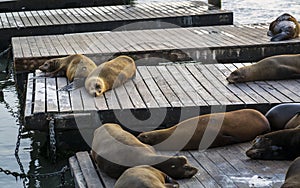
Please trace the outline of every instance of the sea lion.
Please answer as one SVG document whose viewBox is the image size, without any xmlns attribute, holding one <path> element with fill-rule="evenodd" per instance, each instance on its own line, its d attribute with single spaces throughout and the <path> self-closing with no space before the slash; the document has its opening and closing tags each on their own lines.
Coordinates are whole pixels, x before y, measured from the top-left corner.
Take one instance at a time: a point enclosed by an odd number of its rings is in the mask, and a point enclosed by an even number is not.
<svg viewBox="0 0 300 188">
<path fill-rule="evenodd" d="M 300 29 L 299 30 L 299 25 L 298 21 L 294 17 L 287 13 L 284 13 L 271 23 L 269 27 L 269 32 L 268 30 L 267 35 L 272 37 L 271 40 L 272 41 L 278 41 L 292 39 L 298 37 Z"/>
<path fill-rule="evenodd" d="M 295 55 L 281 55 L 273 56 L 265 58 L 254 64 L 242 67 L 234 71 L 226 78 L 229 83 L 247 82 L 251 81 L 270 80 L 291 79 L 296 78 L 300 78 L 300 54 Z"/>
<path fill-rule="evenodd" d="M 289 167 L 285 177 L 285 181 L 281 188 L 295 188 L 300 187 L 300 156 L 293 161 Z"/>
<path fill-rule="evenodd" d="M 279 130 L 287 128 L 291 128 L 293 126 L 292 123 L 293 122 L 295 123 L 296 118 L 292 121 L 290 120 L 300 112 L 300 103 L 286 103 L 284 104 L 280 104 L 273 107 L 268 111 L 265 115 L 269 122 L 272 130 Z"/>
<path fill-rule="evenodd" d="M 299 112 L 287 122 L 284 128 L 287 129 L 295 128 L 299 128 L 300 124 L 300 114 Z"/>
<path fill-rule="evenodd" d="M 114 188 L 166 188 L 174 188 L 179 187 L 178 183 L 174 180 L 173 180 L 164 173 L 148 165 L 140 165 L 142 166 L 138 166 L 127 169 L 120 177 L 117 181 L 114 186 Z"/>
<path fill-rule="evenodd" d="M 292 160 L 299 156 L 300 156 L 300 129 L 283 129 L 285 130 L 280 130 L 258 136 L 254 140 L 250 149 L 246 151 L 246 155 L 251 158 L 254 159 L 277 160 Z"/>
<path fill-rule="evenodd" d="M 96 97 L 101 95 L 102 94 L 106 91 L 119 86 L 126 82 L 128 80 L 135 76 L 136 71 L 136 67 L 135 63 L 133 59 L 127 56 L 122 55 L 115 58 L 107 62 L 105 62 L 101 64 L 94 70 L 88 75 L 88 77 L 85 82 L 85 87 L 89 94 Z"/>
<path fill-rule="evenodd" d="M 75 55 L 70 55 L 65 57 L 59 58 L 55 58 L 45 61 L 39 68 L 41 71 L 46 72 L 46 76 L 52 77 L 57 76 L 66 76 L 68 80 L 72 83 L 60 89 L 61 90 L 68 90 L 75 89 L 75 87 L 79 87 L 83 86 L 84 82 L 84 80 L 89 74 L 93 70 L 97 67 L 95 63 L 89 58 L 81 54 L 73 54 Z M 73 82 L 74 81 L 75 81 L 76 80 L 75 86 Z"/>
<path fill-rule="evenodd" d="M 107 173 L 110 177 L 114 178 L 118 178 L 124 171 L 130 167 L 141 165 L 150 165 L 159 170 L 165 173 L 169 176 L 175 179 L 187 178 L 191 177 L 197 173 L 197 169 L 189 164 L 185 156 L 169 156 L 156 154 L 155 150 L 150 146 L 142 143 L 134 136 L 128 132 L 124 130 L 117 124 L 104 124 L 95 130 L 92 145 L 92 149 L 91 154 L 99 169 L 100 169 Z"/>
<path fill-rule="evenodd" d="M 46 75 L 51 77 L 58 76 L 66 76 L 70 82 L 74 80 L 74 78 L 86 78 L 90 72 L 96 68 L 97 67 L 95 63 L 89 58 L 81 54 L 73 54 L 75 55 L 70 55 L 65 57 L 59 58 L 55 58 L 48 60 L 43 64 L 39 67 L 40 70 L 47 73 Z"/>
<path fill-rule="evenodd" d="M 161 150 L 190 150 L 207 149 L 204 147 L 216 147 L 221 146 L 253 140 L 258 135 L 270 131 L 268 120 L 258 111 L 251 109 L 244 109 L 235 111 L 203 115 L 191 118 L 181 122 L 176 125 L 166 129 L 157 130 L 146 132 L 139 134 L 137 138 L 144 143 L 154 146 L 154 148 Z M 208 142 L 208 146 L 205 142 L 204 131 Z"/>
</svg>

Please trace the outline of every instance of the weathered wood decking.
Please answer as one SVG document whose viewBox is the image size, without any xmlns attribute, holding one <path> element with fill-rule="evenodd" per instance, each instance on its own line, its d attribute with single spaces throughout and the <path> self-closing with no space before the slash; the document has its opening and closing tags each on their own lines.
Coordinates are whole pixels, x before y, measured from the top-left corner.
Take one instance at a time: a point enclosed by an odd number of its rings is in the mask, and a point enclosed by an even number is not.
<svg viewBox="0 0 300 188">
<path fill-rule="evenodd" d="M 61 77 L 57 78 L 44 78 L 30 79 L 34 74 L 29 74 L 27 86 L 25 113 L 25 128 L 30 129 L 47 130 L 48 117 L 56 117 L 56 129 L 77 129 L 76 116 L 85 119 L 84 127 L 97 127 L 100 123 L 113 122 L 121 124 L 128 128 L 139 131 L 147 130 L 156 128 L 160 125 L 164 127 L 173 125 L 179 121 L 199 114 L 203 114 L 213 112 L 246 108 L 252 108 L 257 109 L 264 113 L 276 104 L 288 102 L 300 102 L 300 80 L 263 81 L 235 84 L 228 84 L 225 78 L 236 68 L 245 65 L 240 63 L 234 64 L 196 64 L 180 65 L 158 66 L 139 66 L 136 78 L 113 90 L 107 92 L 102 96 L 96 98 L 89 95 L 83 87 L 72 92 L 56 91 L 67 83 L 66 78 Z"/>
<path fill-rule="evenodd" d="M 153 65 L 165 61 L 197 60 L 196 61 L 220 63 L 257 61 L 265 57 L 278 54 L 291 53 L 300 53 L 300 38 L 279 42 L 270 42 L 270 38 L 266 34 L 268 29 L 268 25 L 232 25 L 230 26 L 198 27 L 149 30 L 145 30 L 114 32 L 101 32 L 74 34 L 22 37 L 16 37 L 12 39 L 13 50 L 15 67 L 16 71 L 26 71 L 35 69 L 47 59 L 76 53 L 85 54 L 92 58 L 97 63 L 102 62 L 113 56 L 124 54 L 130 55 L 136 59 L 147 59 L 148 63 Z M 144 60 L 142 64 L 145 65 Z"/>
<path fill-rule="evenodd" d="M 79 32 L 104 31 L 117 29 L 122 30 L 154 28 L 180 27 L 227 24 L 233 24 L 233 16 L 232 12 L 218 9 L 213 9 L 213 7 L 203 2 L 195 1 L 191 2 L 157 3 L 151 3 L 113 6 L 91 7 L 60 9 L 12 12 L 0 13 L 0 33 L 1 37 L 0 49 L 8 46 L 11 37 L 16 36 L 46 35 L 53 34 L 61 34 Z M 148 22 L 132 25 L 131 23 L 141 22 L 146 21 Z"/>
<path fill-rule="evenodd" d="M 250 160 L 245 154 L 246 149 L 250 146 L 249 142 L 225 147 L 209 149 L 205 151 L 195 151 L 179 152 L 179 155 L 185 155 L 193 166 L 198 167 L 198 172 L 192 179 L 187 179 L 179 180 L 180 187 L 193 188 L 197 188 L 238 187 L 271 187 L 276 188 L 281 186 L 284 180 L 287 169 L 290 164 L 290 161 L 272 161 Z M 98 171 L 98 174 L 88 153 L 86 152 L 78 152 L 76 155 L 70 158 L 69 162 L 76 187 L 82 188 L 87 187 L 95 187 L 112 188 L 116 180 L 109 177 L 102 171 Z M 164 152 L 164 154 L 168 154 L 168 152 Z"/>
</svg>

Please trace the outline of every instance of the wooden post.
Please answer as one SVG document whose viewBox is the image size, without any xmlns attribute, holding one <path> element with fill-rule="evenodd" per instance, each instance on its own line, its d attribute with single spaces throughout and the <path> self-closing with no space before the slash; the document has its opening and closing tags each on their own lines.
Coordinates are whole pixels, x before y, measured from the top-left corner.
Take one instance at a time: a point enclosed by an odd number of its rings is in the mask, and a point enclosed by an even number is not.
<svg viewBox="0 0 300 188">
<path fill-rule="evenodd" d="M 221 8 L 221 0 L 208 0 L 208 3 L 213 5 L 219 8 Z"/>
</svg>

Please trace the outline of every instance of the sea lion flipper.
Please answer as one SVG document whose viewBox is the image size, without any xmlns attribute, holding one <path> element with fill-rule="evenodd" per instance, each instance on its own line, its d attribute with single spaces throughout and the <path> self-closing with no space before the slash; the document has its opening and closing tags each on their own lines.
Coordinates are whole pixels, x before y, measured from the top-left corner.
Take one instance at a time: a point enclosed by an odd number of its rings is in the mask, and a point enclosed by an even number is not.
<svg viewBox="0 0 300 188">
<path fill-rule="evenodd" d="M 58 91 L 71 91 L 79 88 L 84 86 L 84 80 L 86 79 L 81 78 L 77 78 L 76 80 L 76 78 L 72 81 L 74 82 L 71 82 L 65 86 L 61 87 L 63 88 L 58 89 Z"/>
<path fill-rule="evenodd" d="M 289 36 L 289 34 L 285 32 L 284 32 L 277 34 L 272 37 L 271 40 L 272 42 L 281 41 L 287 39 Z"/>
</svg>

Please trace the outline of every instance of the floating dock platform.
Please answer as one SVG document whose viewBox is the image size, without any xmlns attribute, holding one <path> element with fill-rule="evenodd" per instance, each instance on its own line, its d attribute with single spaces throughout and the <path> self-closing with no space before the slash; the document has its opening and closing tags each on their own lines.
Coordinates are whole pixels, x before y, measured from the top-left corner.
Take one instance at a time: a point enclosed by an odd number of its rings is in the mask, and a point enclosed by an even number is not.
<svg viewBox="0 0 300 188">
<path fill-rule="evenodd" d="M 182 61 L 197 61 L 209 63 L 225 63 L 258 61 L 266 57 L 279 54 L 293 54 L 300 53 L 300 38 L 278 42 L 270 42 L 270 37 L 267 36 L 268 25 L 228 25 L 226 26 L 215 26 L 199 27 L 139 30 L 131 31 L 97 32 L 57 35 L 36 36 L 24 37 L 14 37 L 12 41 L 14 60 L 14 64 L 16 72 L 24 72 L 34 70 L 46 60 L 55 57 L 60 57 L 72 54 L 84 54 L 91 58 L 98 64 L 118 55 L 128 55 L 132 57 L 136 60 L 138 65 L 156 65 L 161 62 Z M 137 60 L 142 59 L 141 63 Z"/>
<path fill-rule="evenodd" d="M 0 44 L 0 49 L 5 49 L 10 43 L 11 37 L 22 36 L 47 35 L 52 34 L 60 34 L 82 32 L 102 31 L 113 30 L 147 29 L 174 27 L 183 27 L 228 24 L 233 24 L 233 12 L 217 9 L 212 6 L 200 1 L 183 2 L 151 3 L 127 5 L 90 7 L 61 9 L 25 11 L 0 13 L 0 33 L 1 37 Z"/>
<path fill-rule="evenodd" d="M 245 151 L 250 147 L 250 143 L 242 143 L 242 144 L 210 149 L 203 151 L 195 151 L 179 152 L 178 155 L 185 155 L 190 162 L 190 164 L 198 168 L 198 173 L 190 179 L 178 180 L 180 187 L 193 188 L 213 188 L 230 187 L 234 188 L 247 187 L 269 187 L 278 188 L 283 184 L 286 172 L 291 162 L 292 161 L 273 161 L 251 160 L 245 155 Z M 71 170 L 75 183 L 75 187 L 80 188 L 90 187 L 111 188 L 115 184 L 116 180 L 109 177 L 103 172 L 95 168 L 92 160 L 87 152 L 79 152 L 74 156 L 69 159 Z M 164 152 L 163 154 L 168 154 L 168 152 Z"/>
<path fill-rule="evenodd" d="M 66 77 L 30 79 L 35 75 L 31 72 L 28 77 L 26 93 L 25 118 L 25 127 L 29 130 L 48 130 L 49 119 L 54 118 L 57 130 L 77 130 L 81 128 L 88 128 L 95 129 L 103 123 L 118 123 L 136 132 L 140 132 L 157 128 L 163 128 L 171 126 L 185 119 L 202 114 L 234 110 L 246 108 L 251 108 L 256 109 L 264 113 L 275 105 L 288 102 L 300 102 L 300 80 L 261 81 L 235 84 L 227 84 L 226 77 L 237 68 L 248 64 L 237 63 L 233 64 L 197 64 L 161 66 L 137 66 L 137 77 L 127 82 L 123 85 L 105 93 L 101 96 L 97 97 L 90 96 L 83 87 L 70 92 L 62 91 L 58 90 L 67 83 Z M 82 126 L 79 122 L 84 122 Z"/>
</svg>

